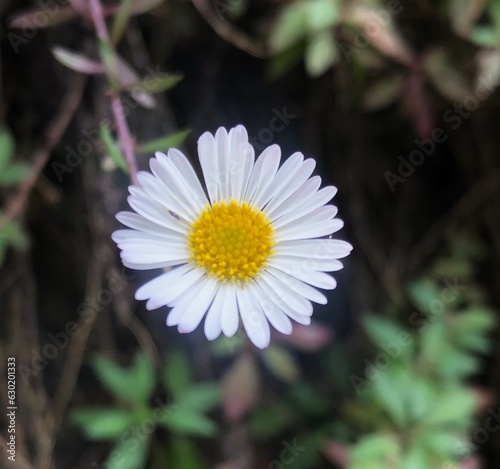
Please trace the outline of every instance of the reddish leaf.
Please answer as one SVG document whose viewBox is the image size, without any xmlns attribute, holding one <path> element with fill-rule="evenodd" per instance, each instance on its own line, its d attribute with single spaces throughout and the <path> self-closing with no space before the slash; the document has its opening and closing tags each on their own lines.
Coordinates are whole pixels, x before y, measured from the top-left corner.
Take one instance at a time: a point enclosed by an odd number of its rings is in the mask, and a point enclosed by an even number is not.
<svg viewBox="0 0 500 469">
<path fill-rule="evenodd" d="M 232 421 L 237 421 L 242 418 L 247 411 L 254 407 L 258 399 L 260 387 L 260 381 L 257 366 L 254 355 L 248 352 L 244 352 L 234 361 L 231 367 L 222 379 L 222 404 L 224 412 L 227 418 Z"/>
</svg>

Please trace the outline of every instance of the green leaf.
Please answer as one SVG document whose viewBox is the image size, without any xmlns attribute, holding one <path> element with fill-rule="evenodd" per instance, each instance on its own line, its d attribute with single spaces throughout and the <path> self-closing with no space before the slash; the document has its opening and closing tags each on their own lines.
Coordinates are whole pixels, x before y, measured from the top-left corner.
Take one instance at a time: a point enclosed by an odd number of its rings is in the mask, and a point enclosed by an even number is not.
<svg viewBox="0 0 500 469">
<path fill-rule="evenodd" d="M 262 438 L 270 438 L 277 435 L 290 425 L 292 418 L 292 413 L 283 403 L 278 402 L 271 404 L 259 406 L 252 414 L 248 425 L 251 432 L 256 436 Z"/>
<path fill-rule="evenodd" d="M 420 469 L 424 468 L 429 467 L 428 460 L 428 453 L 425 448 L 419 445 L 414 445 L 407 450 L 403 456 L 401 464 L 401 469 Z"/>
<path fill-rule="evenodd" d="M 469 449 L 465 438 L 465 434 L 449 429 L 445 430 L 427 430 L 422 433 L 419 440 L 420 446 L 427 454 L 432 453 L 436 454 L 442 459 L 446 461 L 458 461 L 462 456 L 461 452 L 465 452 Z"/>
<path fill-rule="evenodd" d="M 192 442 L 188 438 L 176 436 L 172 440 L 169 450 L 170 460 L 172 467 L 186 469 L 200 469 L 205 467 L 197 445 Z"/>
<path fill-rule="evenodd" d="M 313 77 L 318 77 L 327 71 L 336 61 L 338 57 L 338 50 L 336 44 L 330 31 L 325 31 L 315 35 L 315 36 L 308 41 L 305 52 L 305 66 L 308 74 Z"/>
<path fill-rule="evenodd" d="M 478 305 L 476 306 L 472 306 L 461 312 L 461 313 L 457 318 L 458 326 L 461 331 L 474 331 L 478 333 L 486 333 L 491 330 L 496 326 L 496 319 L 495 314 L 490 308 Z"/>
<path fill-rule="evenodd" d="M 156 139 L 150 141 L 137 144 L 136 148 L 137 152 L 142 153 L 151 153 L 157 151 L 165 151 L 173 147 L 177 147 L 181 145 L 184 141 L 191 131 L 189 130 L 184 130 Z"/>
<path fill-rule="evenodd" d="M 6 129 L 2 129 L 0 132 L 0 170 L 6 167 L 13 155 L 14 151 L 14 141 L 10 132 Z"/>
<path fill-rule="evenodd" d="M 408 414 L 407 389 L 409 389 L 408 376 L 406 371 L 402 369 L 387 368 L 379 371 L 378 375 L 371 381 L 370 386 L 374 393 L 374 397 L 381 407 L 391 418 L 398 427 L 403 428 L 408 424 Z"/>
<path fill-rule="evenodd" d="M 0 186 L 10 186 L 16 184 L 26 178 L 29 174 L 30 170 L 29 166 L 22 164 L 14 164 L 2 169 L 0 173 Z"/>
<path fill-rule="evenodd" d="M 307 30 L 307 8 L 303 1 L 297 1 L 286 5 L 283 9 L 275 25 L 270 38 L 270 47 L 273 52 L 279 52 L 294 45 L 306 36 Z"/>
<path fill-rule="evenodd" d="M 401 449 L 396 435 L 388 434 L 376 434 L 363 437 L 357 444 L 352 447 L 350 456 L 351 462 L 350 469 L 384 469 L 388 467 L 399 467 L 395 462 L 399 460 Z"/>
<path fill-rule="evenodd" d="M 467 352 L 461 351 L 451 344 L 445 344 L 442 349 L 438 363 L 436 365 L 439 374 L 444 380 L 454 381 L 466 378 L 468 376 L 477 372 L 478 361 L 476 357 Z"/>
<path fill-rule="evenodd" d="M 144 78 L 138 82 L 131 85 L 126 88 L 130 90 L 133 96 L 137 92 L 159 93 L 170 89 L 177 85 L 183 78 L 183 76 L 178 74 L 161 73 L 150 76 Z"/>
<path fill-rule="evenodd" d="M 334 27 L 340 18 L 340 14 L 338 2 L 335 0 L 310 0 L 307 4 L 306 10 L 307 18 L 307 27 L 309 32 L 314 33 L 322 32 L 323 30 Z"/>
<path fill-rule="evenodd" d="M 3 215 L 0 214 L 0 226 L 2 227 L 0 231 L 0 246 L 5 250 L 7 246 L 11 246 L 21 251 L 27 249 L 29 246 L 29 239 L 26 233 L 16 220 L 6 220 Z"/>
<path fill-rule="evenodd" d="M 423 331 L 421 337 L 421 354 L 426 363 L 432 365 L 438 363 L 440 359 L 442 351 L 449 341 L 448 336 L 448 329 L 442 320 L 437 318 L 428 321 L 427 326 Z"/>
<path fill-rule="evenodd" d="M 95 440 L 103 440 L 119 438 L 134 422 L 135 418 L 133 414 L 125 410 L 105 408 L 88 408 L 86 409 L 77 409 L 70 413 L 70 420 L 74 425 L 78 426 L 88 439 Z"/>
<path fill-rule="evenodd" d="M 282 76 L 287 72 L 300 63 L 304 54 L 304 43 L 299 43 L 295 45 L 275 54 L 269 59 L 268 66 L 267 75 L 270 80 L 275 80 Z"/>
<path fill-rule="evenodd" d="M 219 403 L 221 398 L 219 385 L 215 383 L 201 383 L 203 384 L 198 384 L 184 392 L 177 402 L 180 407 L 188 409 L 192 411 L 203 412 L 209 411 Z"/>
<path fill-rule="evenodd" d="M 87 74 L 101 74 L 104 72 L 104 68 L 102 64 L 94 61 L 79 53 L 71 51 L 60 46 L 57 46 L 52 49 L 52 54 L 58 62 L 72 70 Z"/>
<path fill-rule="evenodd" d="M 214 435 L 217 430 L 215 423 L 211 420 L 203 415 L 186 408 L 174 406 L 169 414 L 166 418 L 159 421 L 159 425 L 180 434 L 209 437 Z"/>
<path fill-rule="evenodd" d="M 101 382 L 111 393 L 132 403 L 143 403 L 143 389 L 141 384 L 136 382 L 136 380 L 133 374 L 130 370 L 121 367 L 103 356 L 96 356 L 92 363 L 93 368 Z"/>
<path fill-rule="evenodd" d="M 229 338 L 224 336 L 221 337 L 211 343 L 211 348 L 214 355 L 224 357 L 233 355 L 241 350 L 245 344 L 245 340 L 243 340 L 239 335 L 235 335 Z"/>
<path fill-rule="evenodd" d="M 402 92 L 405 80 L 402 75 L 389 75 L 381 79 L 380 79 L 364 90 L 362 102 L 363 108 L 369 111 L 377 111 L 386 107 L 394 103 L 398 99 Z"/>
<path fill-rule="evenodd" d="M 431 305 L 434 300 L 440 301 L 440 292 L 436 285 L 433 281 L 426 279 L 413 282 L 409 287 L 409 294 L 413 301 L 420 310 L 427 313 L 430 312 Z"/>
<path fill-rule="evenodd" d="M 440 399 L 436 403 L 433 410 L 427 418 L 422 421 L 426 426 L 439 426 L 454 425 L 460 428 L 467 428 L 478 404 L 475 395 L 470 391 L 466 389 L 457 387 L 450 387 L 443 390 L 440 395 Z"/>
<path fill-rule="evenodd" d="M 111 37 L 111 42 L 115 45 L 117 45 L 124 32 L 130 18 L 132 12 L 133 0 L 122 0 L 119 5 L 118 11 L 115 15 L 110 35 Z"/>
<path fill-rule="evenodd" d="M 115 444 L 103 466 L 103 467 L 115 469 L 140 469 L 144 468 L 147 460 L 150 435 L 143 432 L 138 435 L 134 434 L 126 435 L 126 437 L 121 439 Z"/>
<path fill-rule="evenodd" d="M 126 173 L 128 172 L 128 168 L 127 164 L 119 147 L 113 138 L 108 126 L 103 121 L 100 126 L 100 130 L 101 138 L 104 144 L 106 151 L 107 155 L 111 158 L 116 165 Z"/>
<path fill-rule="evenodd" d="M 141 351 L 136 354 L 131 368 L 130 369 L 130 376 L 135 384 L 135 393 L 137 401 L 147 402 L 153 392 L 155 385 L 155 375 L 153 365 L 150 358 L 146 353 Z"/>
<path fill-rule="evenodd" d="M 274 375 L 289 383 L 296 381 L 299 377 L 299 370 L 292 354 L 284 348 L 279 346 L 273 345 L 263 351 L 262 358 L 265 364 Z"/>
<path fill-rule="evenodd" d="M 395 343 L 399 344 L 404 338 L 406 341 L 410 341 L 409 333 L 393 321 L 371 314 L 364 316 L 362 320 L 365 331 L 376 345 L 381 348 L 385 348 Z"/>
<path fill-rule="evenodd" d="M 177 351 L 173 351 L 168 356 L 163 373 L 163 383 L 165 387 L 176 399 L 181 398 L 184 392 L 188 391 L 192 383 L 192 378 L 191 367 L 186 357 L 183 353 Z"/>
</svg>

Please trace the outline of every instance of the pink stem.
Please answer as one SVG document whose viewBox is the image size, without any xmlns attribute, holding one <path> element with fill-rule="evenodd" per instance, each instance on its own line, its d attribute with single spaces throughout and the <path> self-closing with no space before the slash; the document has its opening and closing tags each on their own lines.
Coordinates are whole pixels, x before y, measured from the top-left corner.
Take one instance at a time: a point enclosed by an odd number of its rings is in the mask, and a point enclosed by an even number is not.
<svg viewBox="0 0 500 469">
<path fill-rule="evenodd" d="M 137 165 L 134 152 L 134 142 L 128 124 L 126 120 L 122 103 L 118 94 L 111 90 L 111 106 L 119 138 L 124 152 L 130 175 L 133 184 L 138 185 L 137 170 Z M 104 18 L 103 10 L 99 0 L 90 0 L 90 10 L 95 29 L 98 37 L 104 43 L 110 44 L 109 36 Z"/>
</svg>

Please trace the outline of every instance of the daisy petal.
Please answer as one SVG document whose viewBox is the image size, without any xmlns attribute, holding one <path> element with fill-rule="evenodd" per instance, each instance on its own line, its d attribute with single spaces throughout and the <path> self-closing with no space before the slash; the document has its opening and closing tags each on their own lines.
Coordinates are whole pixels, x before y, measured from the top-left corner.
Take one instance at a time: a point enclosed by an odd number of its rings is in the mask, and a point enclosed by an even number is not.
<svg viewBox="0 0 500 469">
<path fill-rule="evenodd" d="M 215 296 L 214 300 L 208 311 L 205 319 L 204 328 L 204 332 L 207 339 L 211 341 L 217 338 L 221 334 L 222 330 L 222 326 L 221 321 L 225 298 L 227 291 L 227 287 L 222 284 L 219 289 Z"/>
<path fill-rule="evenodd" d="M 244 198 L 254 204 L 254 199 L 259 198 L 261 194 L 265 191 L 274 177 L 278 169 L 281 156 L 281 151 L 279 145 L 272 145 L 264 150 L 256 161 L 251 174 Z"/>
<path fill-rule="evenodd" d="M 206 132 L 198 139 L 198 149 L 199 159 L 204 177 L 205 182 L 209 196 L 210 202 L 213 203 L 219 199 L 219 191 L 217 179 L 218 175 L 218 164 L 217 153 L 214 136 L 208 132 Z"/>
<path fill-rule="evenodd" d="M 284 285 L 286 285 L 299 295 L 311 301 L 313 301 L 319 304 L 327 304 L 327 298 L 320 292 L 316 289 L 305 283 L 281 271 L 271 267 L 268 270 L 269 274 L 275 277 L 275 279 L 280 281 Z"/>
<path fill-rule="evenodd" d="M 239 324 L 239 319 L 237 302 L 236 297 L 236 288 L 233 284 L 229 284 L 226 288 L 223 305 L 222 315 L 221 319 L 222 331 L 226 337 L 231 337 L 237 332 Z"/>
<path fill-rule="evenodd" d="M 274 249 L 276 255 L 285 255 L 310 259 L 327 260 L 337 259 L 345 257 L 352 251 L 352 245 L 346 242 L 346 241 L 330 239 L 308 240 L 303 240 L 283 241 L 277 244 Z"/>
<path fill-rule="evenodd" d="M 268 321 L 254 297 L 250 293 L 247 288 L 239 288 L 237 291 L 237 301 L 244 328 L 249 338 L 255 346 L 262 349 L 268 346 L 270 341 L 270 330 Z"/>
<path fill-rule="evenodd" d="M 343 227 L 343 221 L 339 219 L 335 219 L 331 220 L 326 220 L 314 223 L 304 225 L 300 224 L 294 224 L 286 226 L 279 230 L 276 236 L 278 242 L 283 241 L 300 240 L 319 237 L 329 235 L 339 230 Z"/>
<path fill-rule="evenodd" d="M 213 301 L 219 287 L 217 281 L 212 278 L 207 278 L 209 279 L 191 304 L 189 313 L 185 314 L 180 321 L 178 325 L 178 329 L 180 333 L 188 333 L 194 331 L 197 327 Z"/>
</svg>

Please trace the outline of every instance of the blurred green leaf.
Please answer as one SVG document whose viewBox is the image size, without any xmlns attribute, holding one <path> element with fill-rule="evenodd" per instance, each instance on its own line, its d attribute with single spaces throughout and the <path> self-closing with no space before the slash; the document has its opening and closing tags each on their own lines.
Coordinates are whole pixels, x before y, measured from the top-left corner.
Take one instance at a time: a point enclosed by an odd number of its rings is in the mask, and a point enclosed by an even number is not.
<svg viewBox="0 0 500 469">
<path fill-rule="evenodd" d="M 428 467 L 428 453 L 425 448 L 419 445 L 414 444 L 403 454 L 402 459 L 401 465 L 401 469 L 420 469 Z"/>
<path fill-rule="evenodd" d="M 184 392 L 177 402 L 181 407 L 198 412 L 205 412 L 210 410 L 220 402 L 221 397 L 219 385 L 215 383 L 204 383 L 200 384 L 197 384 Z"/>
<path fill-rule="evenodd" d="M 0 132 L 0 170 L 3 170 L 7 165 L 11 159 L 13 155 L 14 151 L 14 141 L 10 132 L 3 128 Z"/>
<path fill-rule="evenodd" d="M 324 73 L 335 63 L 338 58 L 338 50 L 330 31 L 324 31 L 313 36 L 307 43 L 305 53 L 305 64 L 306 70 L 311 77 L 318 77 Z"/>
<path fill-rule="evenodd" d="M 294 357 L 291 352 L 282 347 L 273 344 L 272 346 L 264 350 L 262 354 L 262 359 L 271 372 L 276 376 L 287 382 L 291 382 L 296 381 L 299 377 L 299 370 Z"/>
<path fill-rule="evenodd" d="M 52 53 L 58 62 L 72 70 L 87 74 L 103 74 L 105 69 L 102 64 L 94 61 L 79 53 L 71 51 L 61 46 L 56 46 L 52 49 Z"/>
<path fill-rule="evenodd" d="M 28 165 L 22 164 L 13 164 L 1 169 L 0 175 L 0 186 L 9 186 L 14 185 L 18 183 L 24 179 L 29 175 L 30 169 Z"/>
<path fill-rule="evenodd" d="M 400 460 L 400 453 L 401 451 L 397 436 L 390 434 L 375 434 L 363 437 L 357 444 L 352 447 L 350 456 L 351 462 L 350 469 L 385 469 L 389 467 L 399 467 L 395 462 Z"/>
<path fill-rule="evenodd" d="M 112 449 L 108 458 L 103 465 L 105 468 L 120 469 L 143 469 L 147 461 L 149 442 L 150 438 L 148 434 L 142 433 L 141 434 L 132 436 L 131 434 L 119 440 Z"/>
<path fill-rule="evenodd" d="M 426 327 L 421 334 L 421 356 L 428 366 L 433 365 L 439 362 L 441 355 L 443 349 L 449 341 L 447 338 L 448 330 L 443 321 L 435 317 L 433 320 L 429 320 Z"/>
<path fill-rule="evenodd" d="M 116 165 L 126 173 L 128 172 L 128 167 L 123 155 L 118 145 L 114 140 L 108 127 L 105 123 L 101 123 L 100 130 L 101 138 L 104 144 L 106 152 Z"/>
<path fill-rule="evenodd" d="M 270 47 L 273 52 L 279 52 L 294 45 L 306 36 L 307 30 L 307 10 L 303 1 L 296 1 L 289 4 L 285 5 L 278 18 L 270 37 Z"/>
<path fill-rule="evenodd" d="M 295 412 L 300 413 L 307 416 L 312 415 L 318 415 L 325 414 L 330 409 L 331 405 L 330 401 L 319 394 L 311 383 L 304 381 L 300 381 L 293 385 L 288 391 L 287 398 Z"/>
<path fill-rule="evenodd" d="M 137 152 L 142 153 L 151 153 L 157 151 L 163 151 L 180 146 L 185 140 L 191 131 L 189 130 L 183 130 L 178 132 L 146 142 L 138 143 L 136 147 Z"/>
<path fill-rule="evenodd" d="M 169 355 L 166 362 L 163 373 L 163 383 L 165 387 L 176 399 L 181 398 L 184 392 L 188 391 L 193 380 L 192 379 L 191 367 L 186 356 L 182 353 L 178 351 L 172 351 Z"/>
<path fill-rule="evenodd" d="M 368 314 L 363 317 L 362 321 L 366 332 L 375 344 L 382 348 L 388 347 L 392 344 L 398 344 L 400 347 L 403 338 L 409 341 L 413 341 L 408 332 L 393 321 L 372 314 Z"/>
<path fill-rule="evenodd" d="M 335 26 L 340 18 L 340 12 L 337 0 L 309 0 L 306 5 L 307 23 L 307 28 L 309 32 L 314 34 L 333 27 Z"/>
<path fill-rule="evenodd" d="M 276 436 L 288 426 L 290 425 L 294 412 L 280 401 L 269 404 L 263 404 L 256 408 L 252 414 L 249 423 L 249 430 L 255 435 L 260 438 L 268 438 Z"/>
<path fill-rule="evenodd" d="M 408 424 L 408 396 L 407 391 L 411 383 L 408 382 L 407 370 L 391 368 L 387 368 L 380 371 L 376 377 L 371 381 L 369 388 L 373 391 L 373 395 L 375 399 L 398 427 L 403 428 Z"/>
<path fill-rule="evenodd" d="M 434 300 L 440 301 L 440 292 L 435 283 L 428 279 L 423 279 L 414 282 L 410 284 L 409 289 L 409 293 L 411 298 L 418 308 L 423 312 L 429 313 L 431 305 Z"/>
<path fill-rule="evenodd" d="M 172 438 L 172 442 L 169 448 L 170 459 L 173 468 L 192 469 L 200 469 L 205 467 L 204 463 L 197 445 L 195 444 L 187 438 L 177 436 Z"/>
<path fill-rule="evenodd" d="M 9 246 L 21 251 L 27 249 L 29 246 L 29 238 L 17 221 L 13 220 L 6 220 L 4 216 L 0 213 L 0 266 L 2 265 L 6 251 Z"/>
<path fill-rule="evenodd" d="M 78 426 L 87 438 L 93 440 L 103 440 L 119 438 L 134 422 L 135 418 L 133 414 L 125 410 L 106 408 L 85 408 L 71 411 L 70 420 L 74 425 Z"/>
<path fill-rule="evenodd" d="M 149 356 L 149 355 L 142 351 L 140 351 L 134 356 L 134 360 L 130 369 L 131 378 L 135 384 L 135 391 L 136 401 L 143 402 L 147 402 L 151 396 L 155 386 L 155 375 L 153 365 Z"/>
<path fill-rule="evenodd" d="M 470 420 L 473 415 L 478 403 L 474 394 L 466 389 L 455 386 L 443 389 L 438 400 L 435 405 L 431 413 L 422 421 L 427 426 L 439 426 L 454 425 L 456 429 L 465 427 L 469 424 Z"/>
<path fill-rule="evenodd" d="M 455 381 L 463 379 L 477 371 L 478 361 L 475 356 L 457 349 L 456 347 L 451 344 L 445 344 L 441 351 L 440 359 L 437 364 L 437 371 L 443 379 L 450 381 Z"/>
<path fill-rule="evenodd" d="M 402 92 L 405 80 L 400 74 L 393 74 L 380 79 L 364 90 L 362 101 L 363 108 L 369 111 L 377 111 L 394 103 L 400 96 Z"/>
<path fill-rule="evenodd" d="M 216 433 L 217 428 L 214 422 L 205 416 L 185 407 L 178 407 L 174 407 L 166 418 L 159 421 L 159 425 L 160 425 L 176 433 L 195 436 L 200 436 L 207 437 L 212 436 Z"/>
<path fill-rule="evenodd" d="M 99 379 L 103 384 L 111 393 L 124 399 L 132 403 L 143 403 L 144 399 L 144 384 L 137 382 L 133 369 L 127 369 L 117 365 L 115 363 L 103 356 L 96 356 L 92 362 L 93 368 Z"/>
<path fill-rule="evenodd" d="M 133 0 L 122 0 L 119 4 L 118 12 L 115 14 L 113 23 L 110 35 L 112 43 L 116 46 L 118 43 L 124 32 L 129 20 L 132 13 Z"/>
<path fill-rule="evenodd" d="M 301 62 L 304 54 L 304 43 L 299 43 L 275 54 L 269 59 L 267 73 L 269 80 L 275 80 L 279 78 Z"/>
<path fill-rule="evenodd" d="M 153 93 L 158 93 L 169 90 L 175 86 L 183 79 L 183 75 L 164 73 L 153 75 L 144 78 L 138 82 L 133 84 L 129 85 L 126 89 L 130 90 L 133 96 L 137 91 L 144 92 Z"/>
</svg>

